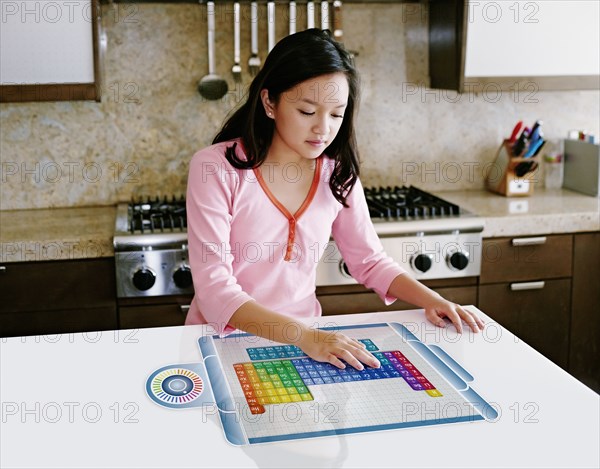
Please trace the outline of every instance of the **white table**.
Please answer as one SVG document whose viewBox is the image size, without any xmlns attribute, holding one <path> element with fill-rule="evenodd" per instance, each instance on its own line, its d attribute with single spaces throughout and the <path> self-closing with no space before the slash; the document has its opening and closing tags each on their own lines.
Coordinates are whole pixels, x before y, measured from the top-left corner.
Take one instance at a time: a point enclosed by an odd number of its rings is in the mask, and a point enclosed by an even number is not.
<svg viewBox="0 0 600 469">
<path fill-rule="evenodd" d="M 155 370 L 166 365 L 200 362 L 197 338 L 206 331 L 204 326 L 178 327 L 6 339 L 0 340 L 2 416 L 0 438 L 0 464 L 1 468 L 22 467 L 431 467 L 599 467 L 599 396 L 480 312 L 488 324 L 484 333 L 476 334 L 466 331 L 460 337 L 453 328 L 439 329 L 426 322 L 421 310 L 319 318 L 320 325 L 384 322 L 401 322 L 426 344 L 439 344 L 475 377 L 473 388 L 501 413 L 495 422 L 476 422 L 413 428 L 233 448 L 225 441 L 217 415 L 205 409 L 173 410 L 158 406 L 145 394 L 145 380 Z"/>
</svg>

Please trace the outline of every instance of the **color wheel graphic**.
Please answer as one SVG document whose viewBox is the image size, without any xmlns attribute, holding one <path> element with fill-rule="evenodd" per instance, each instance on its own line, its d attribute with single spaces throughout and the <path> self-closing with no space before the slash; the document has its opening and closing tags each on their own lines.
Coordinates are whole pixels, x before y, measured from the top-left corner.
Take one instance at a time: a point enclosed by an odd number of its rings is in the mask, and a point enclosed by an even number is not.
<svg viewBox="0 0 600 469">
<path fill-rule="evenodd" d="M 172 368 L 161 372 L 152 378 L 150 385 L 150 389 L 154 397 L 163 402 L 175 405 L 183 405 L 191 402 L 198 398 L 202 393 L 203 389 L 203 382 L 200 376 L 196 373 L 190 370 L 182 368 Z"/>
</svg>

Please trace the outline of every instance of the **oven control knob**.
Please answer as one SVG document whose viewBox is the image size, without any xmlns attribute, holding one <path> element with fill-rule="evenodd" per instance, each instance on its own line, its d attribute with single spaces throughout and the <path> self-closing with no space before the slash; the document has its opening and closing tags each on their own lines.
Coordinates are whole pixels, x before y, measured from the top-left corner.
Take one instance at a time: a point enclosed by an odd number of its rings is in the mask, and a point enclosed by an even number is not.
<svg viewBox="0 0 600 469">
<path fill-rule="evenodd" d="M 457 251 L 449 255 L 447 259 L 447 262 L 450 268 L 457 271 L 464 270 L 468 266 L 469 260 L 467 253 L 461 251 Z"/>
<path fill-rule="evenodd" d="M 422 253 L 414 256 L 411 260 L 411 264 L 414 270 L 419 271 L 417 272 L 423 273 L 427 272 L 432 266 L 432 256 L 427 254 L 422 254 Z"/>
<path fill-rule="evenodd" d="M 341 274 L 347 277 L 352 277 L 346 264 L 342 259 L 339 263 L 339 267 Z"/>
<path fill-rule="evenodd" d="M 188 266 L 183 265 L 174 272 L 173 276 L 173 280 L 176 286 L 182 289 L 189 288 L 193 283 L 191 271 Z"/>
<path fill-rule="evenodd" d="M 132 280 L 134 285 L 138 290 L 145 291 L 150 289 L 155 284 L 156 276 L 153 271 L 149 269 L 144 267 L 136 271 L 133 276 Z"/>
</svg>

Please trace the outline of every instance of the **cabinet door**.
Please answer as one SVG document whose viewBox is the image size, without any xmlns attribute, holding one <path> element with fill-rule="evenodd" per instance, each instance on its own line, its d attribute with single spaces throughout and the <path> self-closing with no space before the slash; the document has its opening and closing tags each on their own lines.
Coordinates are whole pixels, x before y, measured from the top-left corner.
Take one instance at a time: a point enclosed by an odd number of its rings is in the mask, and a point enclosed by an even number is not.
<svg viewBox="0 0 600 469">
<path fill-rule="evenodd" d="M 521 283 L 508 283 L 485 285 L 479 286 L 479 308 L 518 337 L 523 340 L 558 365 L 566 369 L 568 360 L 571 292 L 571 279 L 559 279 L 530 283 L 529 285 Z"/>
<path fill-rule="evenodd" d="M 117 317 L 114 258 L 101 258 L 89 260 L 9 263 L 1 265 L 0 282 L 0 336 L 39 335 L 114 329 L 118 328 Z"/>
<path fill-rule="evenodd" d="M 430 70 L 432 87 L 454 89 L 460 91 L 483 91 L 495 93 L 501 90 L 523 90 L 533 92 L 541 90 L 579 89 L 597 89 L 600 82 L 600 46 L 599 27 L 600 7 L 598 1 L 574 0 L 551 0 L 498 2 L 492 1 L 449 0 L 430 2 Z"/>
<path fill-rule="evenodd" d="M 62 334 L 110 330 L 118 329 L 116 305 L 98 308 L 84 308 L 64 310 L 40 311 L 27 311 L 4 313 L 0 313 L 0 337 L 28 336 L 33 335 Z"/>
<path fill-rule="evenodd" d="M 30 0 L 21 2 L 2 2 L 2 27 L 0 31 L 0 54 L 3 58 L 0 70 L 0 102 L 77 100 L 84 99 L 90 100 L 99 99 L 99 31 L 100 9 L 99 0 L 55 0 L 51 2 L 43 0 Z"/>
<path fill-rule="evenodd" d="M 11 263 L 4 264 L 0 280 L 0 315 L 6 312 L 47 311 L 102 307 L 116 307 L 115 269 L 114 258 L 99 258 L 101 259 L 84 260 Z"/>
<path fill-rule="evenodd" d="M 599 27 L 600 5 L 598 1 L 556 0 L 538 0 L 534 2 L 498 2 L 494 1 L 468 2 L 468 21 L 466 43 L 465 70 L 465 80 L 474 77 L 490 77 L 513 76 L 527 77 L 564 76 L 568 75 L 581 76 L 599 75 L 600 45 Z"/>
<path fill-rule="evenodd" d="M 573 288 L 569 372 L 596 391 L 600 393 L 600 233 L 575 234 L 574 247 Z"/>
</svg>

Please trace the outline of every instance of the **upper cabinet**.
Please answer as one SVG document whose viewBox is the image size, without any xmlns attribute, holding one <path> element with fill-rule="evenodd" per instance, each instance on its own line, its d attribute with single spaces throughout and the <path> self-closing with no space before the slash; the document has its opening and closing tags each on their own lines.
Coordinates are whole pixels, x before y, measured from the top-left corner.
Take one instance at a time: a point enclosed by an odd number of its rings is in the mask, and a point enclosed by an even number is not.
<svg viewBox="0 0 600 469">
<path fill-rule="evenodd" d="M 0 102 L 87 100 L 100 100 L 100 7 L 99 0 L 54 0 L 50 2 L 44 0 L 14 1 L 2 1 L 2 23 L 0 33 Z"/>
<path fill-rule="evenodd" d="M 503 90 L 575 90 L 600 88 L 600 2 L 587 0 L 494 1 L 430 0 L 429 46 L 431 87 L 464 91 L 480 91 L 490 87 Z"/>
</svg>

